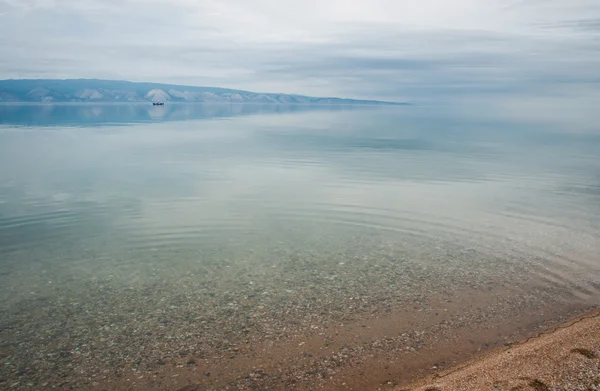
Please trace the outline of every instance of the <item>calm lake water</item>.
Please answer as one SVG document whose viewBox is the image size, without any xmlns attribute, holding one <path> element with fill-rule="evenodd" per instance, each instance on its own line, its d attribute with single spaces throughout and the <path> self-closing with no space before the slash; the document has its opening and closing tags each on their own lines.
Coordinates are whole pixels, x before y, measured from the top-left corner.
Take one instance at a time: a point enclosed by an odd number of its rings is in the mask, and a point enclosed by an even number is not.
<svg viewBox="0 0 600 391">
<path fill-rule="evenodd" d="M 538 314 L 538 323 L 580 307 L 600 305 L 600 127 L 553 112 L 551 117 L 490 110 L 423 107 L 291 107 L 280 106 L 104 105 L 23 106 L 0 106 L 0 343 L 1 373 L 14 389 L 40 389 L 40 385 L 84 388 L 110 381 L 115 371 L 152 371 L 173 360 L 191 357 L 209 367 L 216 352 L 248 357 L 246 344 L 269 341 L 282 344 L 340 322 L 357 322 L 401 313 L 446 311 L 430 327 L 464 317 L 473 323 L 496 313 L 508 326 L 525 312 Z M 414 325 L 398 325 L 409 334 Z M 453 309 L 440 304 L 454 302 Z"/>
</svg>

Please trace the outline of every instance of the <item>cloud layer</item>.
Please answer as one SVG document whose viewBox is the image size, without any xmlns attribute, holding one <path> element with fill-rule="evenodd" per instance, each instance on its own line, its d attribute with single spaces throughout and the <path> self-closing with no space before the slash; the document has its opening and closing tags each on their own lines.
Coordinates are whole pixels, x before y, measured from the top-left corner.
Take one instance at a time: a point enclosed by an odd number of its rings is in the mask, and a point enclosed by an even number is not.
<svg viewBox="0 0 600 391">
<path fill-rule="evenodd" d="M 266 92 L 280 92 L 382 99 L 432 100 L 486 94 L 534 94 L 586 90 L 600 85 L 600 4 L 595 0 L 368 0 L 0 0 L 0 78 L 67 78 L 90 77 L 219 86 Z"/>
</svg>

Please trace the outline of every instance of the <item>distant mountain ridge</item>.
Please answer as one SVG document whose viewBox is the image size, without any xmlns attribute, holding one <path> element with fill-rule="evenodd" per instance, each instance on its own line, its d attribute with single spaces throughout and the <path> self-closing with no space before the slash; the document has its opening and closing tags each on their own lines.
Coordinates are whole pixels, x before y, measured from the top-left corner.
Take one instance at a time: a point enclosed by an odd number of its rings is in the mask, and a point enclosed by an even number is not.
<svg viewBox="0 0 600 391">
<path fill-rule="evenodd" d="M 43 103 L 64 102 L 142 102 L 146 101 L 177 102 L 247 103 L 276 104 L 344 104 L 397 105 L 402 103 L 367 100 L 348 99 L 329 97 L 324 98 L 290 94 L 266 93 L 257 93 L 248 91 L 211 87 L 186 86 L 157 83 L 137 82 L 90 79 L 11 79 L 9 80 L 0 80 L 0 102 L 39 102 Z"/>
</svg>

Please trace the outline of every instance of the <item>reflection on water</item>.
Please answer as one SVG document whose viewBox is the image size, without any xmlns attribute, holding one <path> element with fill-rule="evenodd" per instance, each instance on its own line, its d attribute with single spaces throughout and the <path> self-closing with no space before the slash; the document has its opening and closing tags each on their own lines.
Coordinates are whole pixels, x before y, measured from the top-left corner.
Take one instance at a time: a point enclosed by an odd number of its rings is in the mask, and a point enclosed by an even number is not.
<svg viewBox="0 0 600 391">
<path fill-rule="evenodd" d="M 47 105 L 32 104 L 28 105 L 10 104 L 0 105 L 0 125 L 43 126 L 57 126 L 61 125 L 80 126 L 93 126 L 127 124 L 145 122 L 155 122 L 218 118 L 253 115 L 264 113 L 272 114 L 317 111 L 342 111 L 353 110 L 352 106 L 339 105 L 335 106 L 319 105 L 272 105 L 250 104 L 191 104 L 173 103 L 162 106 L 154 106 L 150 103 L 122 104 L 69 104 Z"/>
<path fill-rule="evenodd" d="M 508 116 L 492 120 L 422 108 L 299 109 L 253 106 L 204 107 L 188 105 L 157 107 L 131 105 L 81 106 L 3 106 L 2 123 L 27 127 L 0 126 L 0 303 L 3 312 L 2 339 L 7 341 L 12 364 L 0 368 L 11 380 L 28 356 L 40 353 L 39 361 L 60 360 L 61 372 L 83 387 L 92 375 L 127 363 L 130 368 L 153 371 L 161 357 L 179 357 L 181 352 L 210 358 L 226 346 L 242 346 L 244 342 L 285 341 L 328 325 L 423 310 L 414 320 L 438 314 L 431 298 L 441 298 L 444 312 L 453 300 L 461 324 L 476 324 L 495 315 L 507 321 L 527 312 L 598 304 L 600 265 L 600 132 L 513 119 Z M 89 366 L 76 367 L 88 380 L 75 377 L 72 354 L 60 353 L 73 348 L 88 358 Z M 55 380 L 42 369 L 29 377 L 33 385 Z M 467 290 L 488 304 L 473 309 L 472 301 L 462 304 Z M 396 342 L 416 349 L 424 337 Z M 88 127 L 83 125 L 120 122 L 128 126 Z M 395 328 L 417 327 L 399 320 Z M 434 322 L 450 322 L 451 314 Z"/>
</svg>

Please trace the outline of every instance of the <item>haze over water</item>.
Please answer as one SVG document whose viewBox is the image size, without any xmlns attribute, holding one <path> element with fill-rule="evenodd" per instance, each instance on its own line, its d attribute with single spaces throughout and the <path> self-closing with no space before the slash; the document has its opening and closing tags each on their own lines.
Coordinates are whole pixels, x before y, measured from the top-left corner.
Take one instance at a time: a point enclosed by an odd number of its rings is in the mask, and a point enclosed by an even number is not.
<svg viewBox="0 0 600 391">
<path fill-rule="evenodd" d="M 506 328 L 527 309 L 538 323 L 600 302 L 600 131 L 595 124 L 561 114 L 561 108 L 551 108 L 553 121 L 541 120 L 549 115 L 466 107 L 356 107 L 206 106 L 182 104 L 156 108 L 137 105 L 0 106 L 0 294 L 2 350 L 12 360 L 0 369 L 7 378 L 22 370 L 19 387 L 35 389 L 45 382 L 60 386 L 60 381 L 46 374 L 58 361 L 75 388 L 106 380 L 101 370 L 125 363 L 136 370 L 155 370 L 157 359 L 194 356 L 198 361 L 235 344 L 241 353 L 250 339 L 286 344 L 301 334 L 343 322 L 358 322 L 412 311 L 437 312 L 434 302 L 455 302 L 453 315 L 439 315 L 431 325 L 441 324 L 454 315 L 473 320 L 501 315 Z M 415 327 L 397 320 L 397 327 L 409 333 Z M 484 303 L 473 313 L 472 296 Z M 77 370 L 86 371 L 87 381 L 76 377 Z M 500 332 L 494 338 L 481 342 L 500 342 Z M 354 350 L 361 343 L 345 341 Z M 34 364 L 24 362 L 40 353 Z"/>
</svg>

